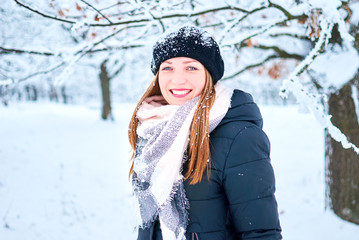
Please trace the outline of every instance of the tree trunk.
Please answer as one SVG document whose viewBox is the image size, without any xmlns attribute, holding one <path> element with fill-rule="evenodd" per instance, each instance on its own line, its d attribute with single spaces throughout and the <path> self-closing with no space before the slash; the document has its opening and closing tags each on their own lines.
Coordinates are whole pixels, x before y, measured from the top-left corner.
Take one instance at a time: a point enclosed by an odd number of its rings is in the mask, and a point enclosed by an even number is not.
<svg viewBox="0 0 359 240">
<path fill-rule="evenodd" d="M 61 94 L 63 101 L 64 104 L 68 104 L 69 101 L 68 96 L 66 92 L 66 88 L 65 86 L 61 86 Z"/>
<path fill-rule="evenodd" d="M 27 95 L 27 100 L 30 101 L 37 101 L 38 97 L 38 93 L 37 89 L 34 85 L 30 84 L 25 86 L 25 90 Z"/>
<path fill-rule="evenodd" d="M 58 102 L 58 94 L 55 86 L 51 84 L 50 87 L 49 95 L 50 101 L 53 101 Z"/>
<path fill-rule="evenodd" d="M 355 153 L 352 149 L 344 149 L 341 144 L 331 138 L 331 136 L 326 133 L 325 138 L 325 143 L 326 167 L 327 195 L 330 206 L 337 215 L 343 219 L 354 223 L 359 224 L 359 155 Z M 355 104 L 352 97 L 352 85 L 359 90 L 359 71 L 355 78 L 344 86 L 337 92 L 330 95 L 328 103 L 329 112 L 332 116 L 332 123 L 336 126 L 348 137 L 348 140 L 357 146 L 359 146 L 359 120 L 355 108 Z"/>
<path fill-rule="evenodd" d="M 107 120 L 109 117 L 112 121 L 113 119 L 113 118 L 111 110 L 111 106 L 110 89 L 110 80 L 111 80 L 108 74 L 106 66 L 107 60 L 104 60 L 102 63 L 100 68 L 101 70 L 99 77 L 100 77 L 101 88 L 102 98 L 102 119 Z"/>
</svg>

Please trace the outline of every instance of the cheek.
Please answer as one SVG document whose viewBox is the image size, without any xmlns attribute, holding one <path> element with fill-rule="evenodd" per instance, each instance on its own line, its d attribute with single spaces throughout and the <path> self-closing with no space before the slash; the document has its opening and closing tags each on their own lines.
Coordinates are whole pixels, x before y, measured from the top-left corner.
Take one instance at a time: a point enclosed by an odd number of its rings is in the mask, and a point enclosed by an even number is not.
<svg viewBox="0 0 359 240">
<path fill-rule="evenodd" d="M 162 76 L 161 78 L 159 74 L 159 76 L 158 82 L 160 89 L 162 97 L 163 95 L 166 99 L 167 94 L 168 96 L 167 87 L 169 82 L 168 78 Z"/>
<path fill-rule="evenodd" d="M 205 85 L 205 76 L 201 77 L 202 80 L 200 81 L 197 80 L 195 83 L 196 84 L 195 86 L 197 91 L 196 91 L 198 95 L 202 93 L 204 89 Z"/>
<path fill-rule="evenodd" d="M 165 79 L 164 78 L 159 76 L 159 77 L 158 81 L 161 92 L 165 89 L 166 85 L 165 80 L 164 82 Z"/>
</svg>

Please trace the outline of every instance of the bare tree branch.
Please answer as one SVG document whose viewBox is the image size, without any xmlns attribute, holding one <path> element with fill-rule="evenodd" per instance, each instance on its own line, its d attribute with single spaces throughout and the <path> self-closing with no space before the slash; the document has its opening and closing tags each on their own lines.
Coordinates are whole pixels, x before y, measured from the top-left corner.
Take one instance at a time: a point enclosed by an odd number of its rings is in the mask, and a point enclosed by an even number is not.
<svg viewBox="0 0 359 240">
<path fill-rule="evenodd" d="M 136 48 L 143 47 L 146 45 L 140 44 L 133 44 L 131 45 L 115 46 L 110 46 L 105 48 L 90 50 L 92 51 L 88 51 L 88 53 L 93 53 L 109 51 L 115 51 L 113 50 L 119 51 L 117 50 L 131 49 Z"/>
<path fill-rule="evenodd" d="M 266 50 L 270 50 L 269 49 L 273 50 L 277 53 L 280 58 L 289 58 L 299 60 L 303 60 L 304 58 L 304 56 L 297 54 L 292 54 L 285 51 L 277 46 L 273 46 L 259 45 L 253 45 L 254 49 L 255 48 Z"/>
<path fill-rule="evenodd" d="M 305 35 L 294 34 L 290 33 L 277 33 L 275 34 L 269 34 L 270 37 L 277 37 L 286 36 L 299 39 L 302 40 L 306 40 L 310 41 L 309 37 Z"/>
<path fill-rule="evenodd" d="M 61 63 L 57 65 L 46 70 L 41 71 L 33 73 L 23 78 L 16 80 L 11 79 L 11 81 L 0 81 L 0 86 L 7 86 L 17 84 L 21 82 L 25 81 L 29 79 L 42 74 L 46 74 L 56 70 L 57 69 L 61 67 L 65 64 L 65 62 L 61 62 Z"/>
<path fill-rule="evenodd" d="M 154 21 L 159 21 L 163 28 L 162 20 L 172 18 L 193 17 L 216 12 L 229 10 L 244 13 L 244 15 L 232 24 L 223 35 L 227 33 L 246 18 L 252 14 L 268 8 L 276 8 L 284 14 L 286 18 L 269 26 L 260 29 L 239 42 L 227 45 L 230 46 L 244 47 L 246 45 L 245 41 L 253 37 L 263 33 L 276 26 L 281 25 L 291 20 L 300 18 L 304 15 L 292 15 L 281 6 L 268 1 L 268 5 L 249 10 L 230 5 L 220 7 L 201 10 L 200 11 L 180 12 L 171 13 L 157 16 L 152 12 L 147 9 L 147 17 L 143 16 L 117 22 L 113 22 L 109 19 L 99 10 L 84 0 L 80 0 L 93 9 L 107 20 L 108 24 L 93 23 L 87 24 L 88 26 L 101 27 L 131 24 L 129 27 L 135 27 L 144 26 L 143 24 L 135 26 L 132 24 L 137 23 L 142 23 Z M 90 45 L 88 45 L 82 49 L 74 53 L 75 59 L 69 63 L 64 62 L 53 68 L 55 70 L 62 66 L 67 65 L 69 66 L 80 60 L 85 54 L 112 50 L 116 50 L 140 47 L 142 47 L 142 44 L 134 44 L 115 47 L 107 47 L 100 49 L 94 49 L 100 44 L 122 32 L 126 27 L 126 26 Z M 266 50 L 270 49 L 276 52 L 261 62 L 250 65 L 238 71 L 230 76 L 225 77 L 224 80 L 234 77 L 249 69 L 260 66 L 271 59 L 278 58 L 291 58 L 300 60 L 304 57 L 297 54 L 291 54 L 276 46 L 271 46 L 257 45 L 252 47 Z M 53 56 L 56 54 L 48 52 L 32 51 L 16 49 L 9 49 L 0 47 L 0 54 L 16 53 L 19 54 L 35 54 L 49 56 Z M 76 23 L 76 22 L 51 16 L 34 9 L 22 3 L 18 0 L 13 0 L 19 5 L 35 13 L 47 18 L 72 24 Z M 30 75 L 17 81 L 17 83 L 41 74 L 47 73 L 54 70 L 49 69 L 49 70 L 39 72 Z"/>
<path fill-rule="evenodd" d="M 40 52 L 28 50 L 16 49 L 9 49 L 1 47 L 0 48 L 0 55 L 3 54 L 32 54 L 37 55 L 52 56 L 56 56 L 57 54 L 49 52 Z M 88 50 L 87 53 L 94 53 L 108 51 L 119 50 L 135 48 L 143 47 L 146 45 L 142 44 L 130 44 L 132 45 L 114 46 L 110 46 L 105 48 Z M 75 55 L 83 51 L 81 50 L 79 50 L 79 51 L 75 53 Z M 61 56 L 61 54 L 58 54 L 58 56 Z"/>
<path fill-rule="evenodd" d="M 124 4 L 129 2 L 127 1 L 123 1 L 125 2 L 118 1 L 118 2 L 109 6 L 105 7 L 101 9 L 98 9 L 101 11 L 106 10 L 119 5 Z"/>
<path fill-rule="evenodd" d="M 126 64 L 127 63 L 125 63 L 121 64 L 121 65 L 110 77 L 110 79 L 112 79 L 116 76 L 122 71 Z"/>
<path fill-rule="evenodd" d="M 237 20 L 234 21 L 228 28 L 224 30 L 221 36 L 218 41 L 219 45 L 220 43 L 220 46 L 223 40 L 225 35 L 228 33 L 236 26 L 245 19 L 251 14 L 258 11 L 262 10 L 267 7 L 261 7 L 259 8 L 253 9 L 252 11 L 247 13 L 243 16 Z"/>
<path fill-rule="evenodd" d="M 296 19 L 298 18 L 305 17 L 307 16 L 303 15 L 297 16 L 293 15 L 286 10 L 286 9 L 279 5 L 271 2 L 272 1 L 268 0 L 269 6 L 267 7 L 273 7 L 279 10 L 286 16 L 288 20 Z"/>
<path fill-rule="evenodd" d="M 20 83 L 27 80 L 42 74 L 46 74 L 54 71 L 58 69 L 66 64 L 66 62 L 61 62 L 61 63 L 49 69 L 33 73 L 27 76 L 20 79 L 16 80 L 11 79 L 10 81 L 0 81 L 0 86 L 6 86 Z M 102 48 L 104 49 L 88 50 L 83 52 L 83 50 L 78 51 L 75 55 L 80 54 L 78 53 L 83 53 L 75 62 L 82 58 L 85 54 L 92 53 L 107 51 L 112 50 L 120 50 L 134 48 L 142 47 L 145 45 L 123 45 L 125 46 L 114 47 Z M 116 75 L 123 69 L 121 68 L 117 71 L 116 71 L 114 75 Z M 25 50 L 25 54 L 26 53 L 32 54 L 32 52 L 26 52 Z M 21 50 L 16 50 L 19 51 L 23 51 Z"/>
<path fill-rule="evenodd" d="M 263 33 L 267 31 L 275 26 L 278 26 L 283 24 L 291 20 L 296 19 L 302 18 L 308 16 L 302 15 L 293 15 L 289 13 L 289 12 L 279 5 L 273 3 L 269 0 L 268 1 L 269 5 L 260 7 L 247 12 L 245 13 L 247 14 L 242 17 L 237 20 L 239 21 L 235 21 L 222 35 L 219 40 L 219 44 L 221 44 L 225 34 L 231 31 L 235 26 L 241 22 L 251 14 L 260 11 L 269 7 L 273 7 L 281 11 L 286 17 L 286 19 L 275 23 L 263 29 L 261 29 L 255 33 L 248 36 L 244 39 L 241 41 L 243 42 L 253 37 Z"/>
<path fill-rule="evenodd" d="M 263 28 L 258 31 L 254 33 L 249 35 L 243 39 L 238 43 L 225 44 L 221 46 L 224 47 L 228 47 L 233 45 L 237 45 L 242 43 L 251 38 L 261 34 L 267 31 L 276 26 L 279 26 L 287 22 L 287 21 L 291 21 L 289 19 L 285 19 L 285 20 L 280 21 Z"/>
<path fill-rule="evenodd" d="M 86 47 L 74 53 L 74 57 L 75 56 L 81 53 L 85 53 L 84 55 L 88 53 L 92 53 L 105 51 L 110 50 L 117 50 L 133 48 L 142 47 L 145 45 L 139 44 L 133 44 L 125 45 L 118 47 L 110 47 L 99 49 L 94 49 L 96 46 L 115 36 L 116 35 L 126 29 L 140 27 L 146 26 L 142 24 L 143 25 L 134 25 L 127 27 L 122 28 L 115 32 L 110 34 L 98 41 L 93 44 L 91 48 L 85 51 Z M 59 54 L 54 53 L 50 52 L 42 52 L 30 50 L 15 49 L 5 48 L 0 46 L 0 55 L 3 54 L 10 54 L 14 53 L 17 54 L 32 54 L 36 55 L 53 56 L 61 56 L 61 53 Z"/>
<path fill-rule="evenodd" d="M 209 13 L 221 11 L 226 10 L 234 10 L 246 13 L 250 12 L 248 11 L 237 7 L 225 6 L 223 7 L 213 8 L 191 13 L 176 13 L 165 15 L 158 16 L 154 16 L 151 18 L 143 18 L 128 20 L 124 21 L 116 22 L 111 25 L 112 24 L 89 24 L 89 26 L 105 26 L 120 25 L 133 23 L 146 22 L 154 20 L 159 20 L 173 18 L 189 17 L 193 17 L 203 15 Z"/>
<path fill-rule="evenodd" d="M 248 65 L 242 69 L 228 76 L 225 76 L 223 79 L 222 77 L 223 82 L 225 80 L 231 79 L 250 69 L 261 66 L 267 62 L 272 59 L 281 58 L 277 55 L 273 55 L 269 56 L 262 61 L 261 62 L 249 65 Z"/>
<path fill-rule="evenodd" d="M 53 56 L 56 54 L 49 52 L 42 52 L 27 50 L 14 49 L 6 48 L 0 46 L 0 55 L 3 54 L 14 54 L 12 53 L 21 54 L 31 54 L 40 55 L 49 56 Z"/>
<path fill-rule="evenodd" d="M 228 76 L 226 76 L 221 80 L 225 80 L 230 79 L 239 75 L 245 71 L 262 65 L 272 59 L 281 58 L 301 60 L 305 59 L 304 58 L 304 56 L 296 54 L 291 54 L 276 46 L 255 45 L 254 45 L 253 48 L 257 48 L 265 50 L 270 50 L 268 49 L 274 50 L 276 54 L 274 55 L 269 56 L 262 61 L 261 62 L 249 65 L 233 74 Z M 242 42 L 241 47 L 245 47 L 247 43 L 243 43 Z"/>
<path fill-rule="evenodd" d="M 44 17 L 59 21 L 68 23 L 73 24 L 77 23 L 76 22 L 60 18 L 59 18 L 45 14 L 30 7 L 22 3 L 17 0 L 14 0 L 16 3 L 22 7 L 23 7 L 31 11 Z"/>
<path fill-rule="evenodd" d="M 210 13 L 222 11 L 227 10 L 231 10 L 238 11 L 243 13 L 250 14 L 254 12 L 268 8 L 268 6 L 265 6 L 255 9 L 249 11 L 235 6 L 221 6 L 223 7 L 213 8 L 207 9 L 195 12 L 190 12 L 176 13 L 158 16 L 154 16 L 150 18 L 140 18 L 127 20 L 105 24 L 95 23 L 90 23 L 86 25 L 96 27 L 105 27 L 112 26 L 129 24 L 134 23 L 139 23 L 148 22 L 154 20 L 159 20 L 172 18 L 189 17 L 193 17 Z M 44 17 L 59 21 L 65 22 L 71 24 L 75 24 L 76 22 L 56 17 L 51 16 L 43 13 L 28 6 L 22 3 L 17 0 L 13 0 L 18 4 L 23 7 L 31 11 Z M 282 11 L 287 17 L 287 18 L 284 22 L 289 20 L 296 19 L 303 17 L 303 15 L 296 16 L 291 14 L 286 11 L 281 7 L 279 5 L 270 3 L 269 7 L 273 7 L 278 9 Z"/>
<path fill-rule="evenodd" d="M 227 28 L 219 39 L 219 44 L 221 44 L 225 34 L 229 32 L 236 26 L 246 18 L 250 15 L 256 12 L 272 7 L 277 9 L 281 11 L 286 17 L 287 18 L 283 21 L 281 21 L 270 27 L 271 28 L 274 26 L 279 25 L 291 20 L 301 18 L 306 17 L 308 16 L 302 15 L 298 15 L 296 16 L 291 14 L 286 10 L 284 8 L 277 4 L 275 4 L 268 0 L 269 5 L 268 6 L 264 6 L 257 8 L 254 9 L 250 11 L 245 12 L 246 14 L 233 23 L 232 24 L 229 28 Z M 261 33 L 265 32 L 266 30 L 258 33 L 258 34 Z M 269 29 L 268 27 L 267 31 Z M 254 36 L 249 36 L 252 37 Z"/>
<path fill-rule="evenodd" d="M 86 1 L 82 0 L 79 0 L 84 3 L 93 9 L 106 19 L 110 24 L 114 24 L 109 20 L 111 19 L 108 19 L 104 14 L 103 15 L 101 11 L 97 9 Z"/>
<path fill-rule="evenodd" d="M 36 72 L 18 80 L 15 80 L 0 82 L 0 86 L 5 86 L 19 83 L 39 75 L 49 73 L 59 68 L 68 64 L 67 68 L 68 67 L 77 62 L 84 56 L 89 53 L 94 52 L 98 52 L 102 50 L 93 50 L 96 46 L 104 42 L 110 38 L 116 35 L 122 31 L 126 29 L 128 29 L 128 27 L 124 27 L 113 33 L 94 43 L 91 47 L 87 46 L 80 50 L 75 53 L 74 56 L 78 56 L 70 63 L 68 63 L 64 61 L 54 67 L 51 68 L 43 71 Z M 41 52 L 13 49 L 15 53 L 39 54 Z M 118 47 L 117 49 L 124 49 L 138 47 L 143 45 L 139 45 L 131 44 L 132 45 L 127 45 Z M 134 25 L 130 28 L 144 26 L 142 25 Z M 48 53 L 50 57 L 56 54 L 51 53 Z"/>
</svg>

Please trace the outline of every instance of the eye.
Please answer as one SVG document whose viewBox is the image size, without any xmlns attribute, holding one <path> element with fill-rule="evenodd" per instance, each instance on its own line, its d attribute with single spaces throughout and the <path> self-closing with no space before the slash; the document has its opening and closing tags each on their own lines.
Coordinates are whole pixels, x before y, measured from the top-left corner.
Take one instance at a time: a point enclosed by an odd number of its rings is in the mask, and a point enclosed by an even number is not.
<svg viewBox="0 0 359 240">
<path fill-rule="evenodd" d="M 166 71 L 172 70 L 172 68 L 168 66 L 163 67 L 161 70 Z"/>
<path fill-rule="evenodd" d="M 192 71 L 198 70 L 198 68 L 191 66 L 190 66 L 186 68 L 189 70 Z"/>
</svg>

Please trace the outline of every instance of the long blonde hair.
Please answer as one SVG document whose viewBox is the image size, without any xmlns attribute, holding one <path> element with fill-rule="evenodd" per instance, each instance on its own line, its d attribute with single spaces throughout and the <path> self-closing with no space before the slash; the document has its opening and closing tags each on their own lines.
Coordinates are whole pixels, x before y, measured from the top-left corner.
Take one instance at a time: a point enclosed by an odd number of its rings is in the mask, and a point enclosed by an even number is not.
<svg viewBox="0 0 359 240">
<path fill-rule="evenodd" d="M 188 154 L 189 158 L 188 170 L 185 174 L 185 180 L 189 179 L 191 184 L 195 184 L 201 181 L 206 170 L 209 174 L 210 161 L 209 128 L 209 114 L 215 100 L 215 91 L 211 75 L 206 69 L 205 72 L 205 85 L 192 121 L 190 132 L 190 139 L 188 148 L 189 150 Z M 137 112 L 143 101 L 148 97 L 156 95 L 162 95 L 160 89 L 158 78 L 158 72 L 154 79 L 138 103 L 133 113 L 129 126 L 128 137 L 132 149 L 131 166 L 129 176 L 133 173 L 134 162 L 134 158 L 137 140 L 138 137 L 136 131 L 138 125 Z"/>
</svg>

